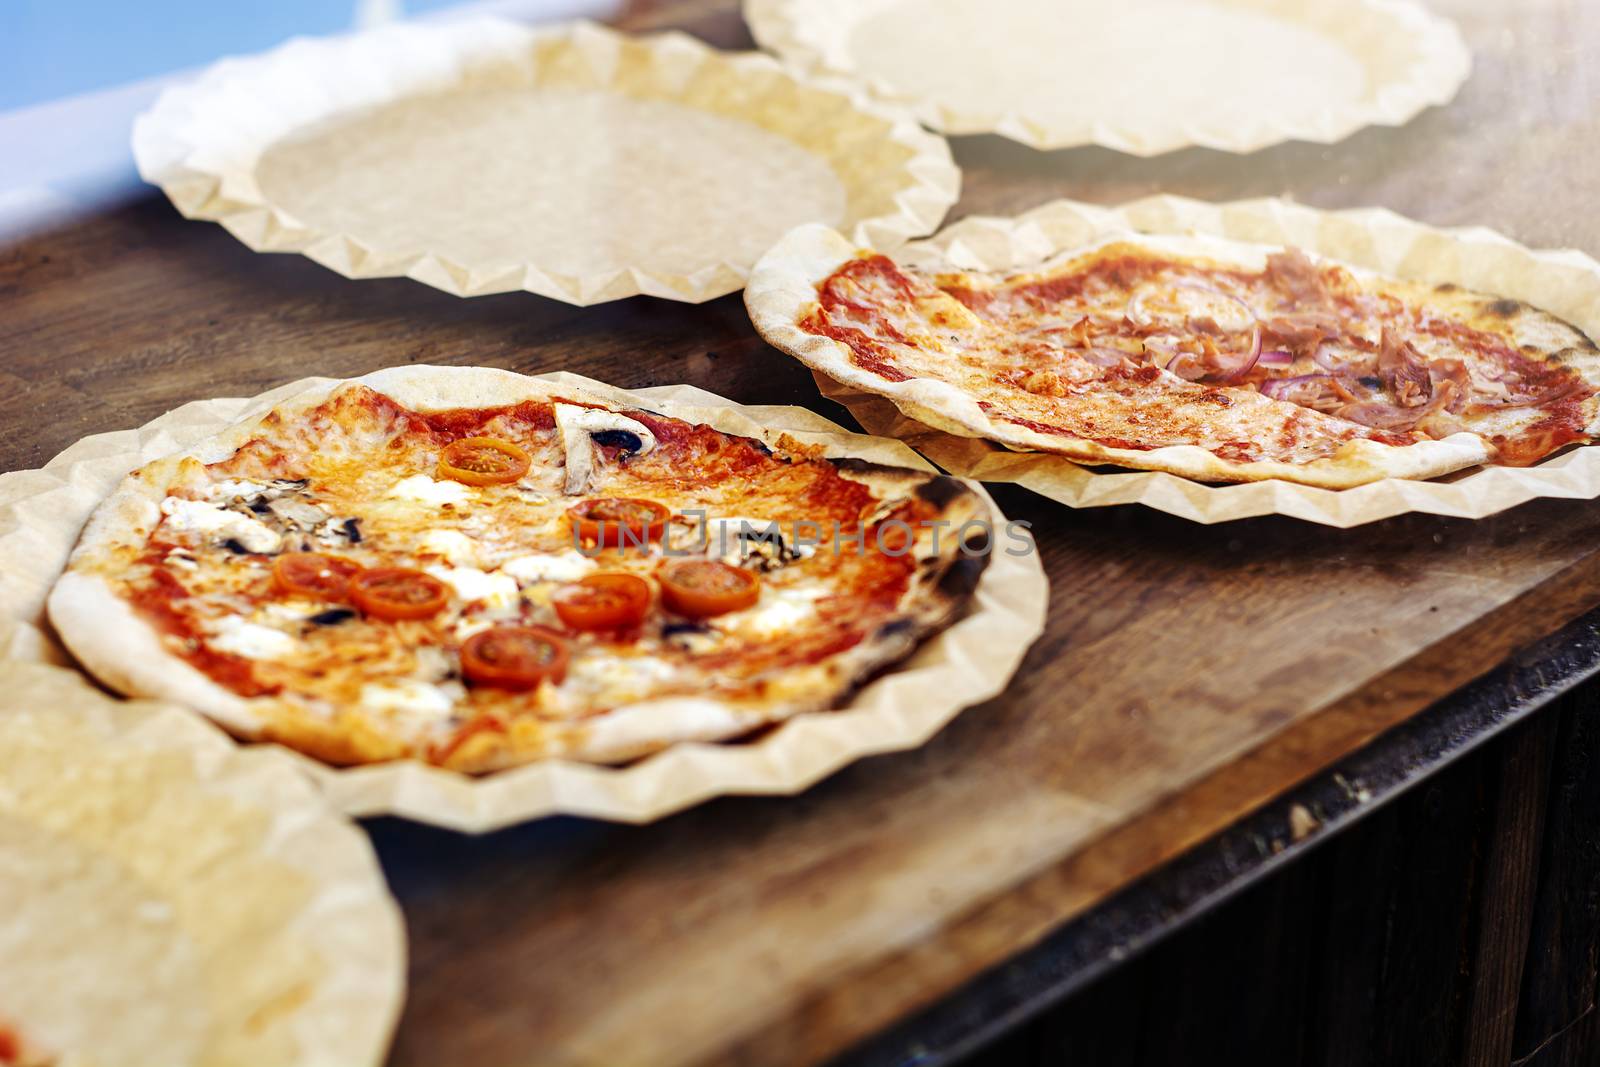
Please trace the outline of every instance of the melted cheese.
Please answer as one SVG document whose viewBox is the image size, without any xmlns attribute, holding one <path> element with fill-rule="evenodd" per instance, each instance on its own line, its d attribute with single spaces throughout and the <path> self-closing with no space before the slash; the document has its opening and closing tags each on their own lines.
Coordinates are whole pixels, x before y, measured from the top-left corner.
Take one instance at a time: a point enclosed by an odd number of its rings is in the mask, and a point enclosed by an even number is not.
<svg viewBox="0 0 1600 1067">
<path fill-rule="evenodd" d="M 624 703 L 646 699 L 657 694 L 661 684 L 670 681 L 678 671 L 671 662 L 651 656 L 628 656 L 624 657 L 575 657 L 559 689 L 558 702 L 574 700 L 580 705 L 597 700 L 607 703 Z"/>
<path fill-rule="evenodd" d="M 215 631 L 206 639 L 209 646 L 215 650 L 253 660 L 272 660 L 284 658 L 296 651 L 297 643 L 292 636 L 280 630 L 244 620 L 236 616 L 226 616 L 217 621 Z"/>
<path fill-rule="evenodd" d="M 421 726 L 446 723 L 452 716 L 458 699 L 466 694 L 459 683 L 439 685 L 416 680 L 403 680 L 387 683 L 367 683 L 361 688 L 358 703 L 363 710 L 391 716 Z"/>
<path fill-rule="evenodd" d="M 215 483 L 206 491 L 209 499 L 233 500 L 258 496 L 264 493 L 269 487 L 263 483 L 240 479 L 226 479 Z"/>
<path fill-rule="evenodd" d="M 452 567 L 435 566 L 426 568 L 427 573 L 448 584 L 462 601 L 468 604 L 480 603 L 491 610 L 506 610 L 516 606 L 519 599 L 519 586 L 513 577 L 500 573 L 487 573 L 475 567 Z"/>
<path fill-rule="evenodd" d="M 475 496 L 474 491 L 462 483 L 448 480 L 439 481 L 425 474 L 415 474 L 396 483 L 386 494 L 389 498 L 429 504 L 437 507 L 446 504 L 459 505 L 471 501 Z"/>
<path fill-rule="evenodd" d="M 810 621 L 815 614 L 815 601 L 828 594 L 826 589 L 814 586 L 782 587 L 764 587 L 758 604 L 744 611 L 730 614 L 718 620 L 719 628 L 752 632 L 764 638 L 777 637 Z"/>
<path fill-rule="evenodd" d="M 577 581 L 598 568 L 596 561 L 575 550 L 569 550 L 563 553 L 554 555 L 525 555 L 510 560 L 500 566 L 499 571 L 522 583 Z"/>
<path fill-rule="evenodd" d="M 177 497 L 167 497 L 160 506 L 168 528 L 180 532 L 196 534 L 219 541 L 234 539 L 250 552 L 274 552 L 280 547 L 280 535 L 256 519 L 238 512 L 228 510 L 216 504 Z"/>
<path fill-rule="evenodd" d="M 480 558 L 480 545 L 472 538 L 458 531 L 449 529 L 432 529 L 423 535 L 417 546 L 418 553 L 436 555 L 455 565 L 462 566 L 476 566 Z"/>
</svg>

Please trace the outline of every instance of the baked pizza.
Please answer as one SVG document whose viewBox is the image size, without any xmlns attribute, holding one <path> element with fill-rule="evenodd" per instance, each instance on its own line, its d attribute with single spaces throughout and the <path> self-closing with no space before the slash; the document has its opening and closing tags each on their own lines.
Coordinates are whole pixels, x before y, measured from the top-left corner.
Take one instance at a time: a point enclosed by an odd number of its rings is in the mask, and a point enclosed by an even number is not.
<svg viewBox="0 0 1600 1067">
<path fill-rule="evenodd" d="M 1222 482 L 1281 479 L 1334 489 L 1390 477 L 1427 478 L 1481 463 L 1528 465 L 1594 434 L 1600 401 L 1600 349 L 1576 327 L 1523 303 L 1444 286 L 1384 277 L 1300 252 L 1200 237 L 1126 236 L 1062 254 L 1035 271 L 1005 275 L 931 270 L 854 246 L 823 226 L 795 230 L 757 266 L 746 298 L 754 323 L 769 342 L 838 381 L 890 398 L 907 416 L 949 433 L 988 439 L 1006 447 Z"/>
<path fill-rule="evenodd" d="M 827 457 L 786 435 L 768 444 L 503 371 L 413 366 L 311 391 L 190 451 L 135 469 L 92 517 L 49 601 L 49 617 L 70 651 L 101 681 L 123 693 L 184 701 L 245 737 L 276 740 L 337 765 L 414 758 L 475 774 L 552 756 L 599 762 L 625 761 L 677 741 L 727 739 L 796 714 L 836 707 L 857 684 L 901 658 L 964 608 L 987 561 L 989 506 L 971 487 L 945 476 Z"/>
</svg>

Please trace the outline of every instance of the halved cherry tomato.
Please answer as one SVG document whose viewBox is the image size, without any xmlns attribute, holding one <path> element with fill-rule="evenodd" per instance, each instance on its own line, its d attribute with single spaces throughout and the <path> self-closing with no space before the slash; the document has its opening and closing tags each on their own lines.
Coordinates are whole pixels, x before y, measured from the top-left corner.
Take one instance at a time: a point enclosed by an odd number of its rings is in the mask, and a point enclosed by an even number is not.
<svg viewBox="0 0 1600 1067">
<path fill-rule="evenodd" d="M 553 606 L 564 623 L 573 629 L 591 631 L 621 629 L 639 624 L 648 612 L 651 598 L 651 588 L 647 581 L 635 575 L 621 572 L 607 572 L 587 576 L 579 581 L 563 586 L 552 597 Z"/>
<path fill-rule="evenodd" d="M 283 594 L 330 601 L 344 601 L 347 597 L 348 583 L 364 569 L 353 561 L 340 557 L 311 552 L 289 552 L 278 555 L 273 565 L 273 577 L 276 586 Z"/>
<path fill-rule="evenodd" d="M 348 590 L 351 601 L 365 613 L 385 620 L 409 620 L 430 617 L 444 608 L 448 602 L 450 590 L 445 583 L 421 571 L 397 567 L 382 567 L 364 571 L 349 581 Z"/>
<path fill-rule="evenodd" d="M 519 480 L 529 469 L 532 460 L 527 452 L 511 442 L 489 437 L 471 437 L 455 441 L 446 447 L 440 458 L 438 472 L 440 477 L 475 486 L 505 484 Z"/>
<path fill-rule="evenodd" d="M 587 498 L 568 510 L 580 541 L 605 547 L 638 546 L 660 539 L 671 516 L 670 510 L 658 502 L 633 498 Z"/>
<path fill-rule="evenodd" d="M 547 678 L 558 685 L 565 676 L 570 656 L 568 645 L 561 635 L 546 627 L 503 625 L 476 633 L 463 644 L 460 653 L 463 675 L 476 684 L 515 690 L 531 689 Z"/>
<path fill-rule="evenodd" d="M 663 566 L 656 574 L 661 586 L 663 604 L 674 613 L 694 618 L 710 617 L 748 608 L 756 603 L 760 594 L 760 581 L 754 573 L 717 560 L 676 560 Z"/>
</svg>

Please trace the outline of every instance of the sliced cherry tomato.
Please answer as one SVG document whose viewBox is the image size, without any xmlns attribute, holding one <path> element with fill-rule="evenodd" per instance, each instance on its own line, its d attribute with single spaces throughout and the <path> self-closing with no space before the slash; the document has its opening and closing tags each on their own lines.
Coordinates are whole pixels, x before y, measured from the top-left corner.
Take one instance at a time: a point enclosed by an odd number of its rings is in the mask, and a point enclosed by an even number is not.
<svg viewBox="0 0 1600 1067">
<path fill-rule="evenodd" d="M 591 631 L 622 629 L 639 624 L 648 612 L 651 598 L 651 588 L 647 581 L 635 575 L 621 572 L 608 572 L 590 575 L 577 582 L 563 586 L 552 597 L 553 606 L 564 623 L 573 629 Z"/>
<path fill-rule="evenodd" d="M 517 481 L 530 470 L 531 458 L 527 452 L 511 442 L 489 437 L 471 437 L 455 441 L 446 447 L 440 458 L 438 472 L 440 477 L 475 486 L 503 484 Z"/>
<path fill-rule="evenodd" d="M 364 571 L 350 580 L 348 590 L 351 601 L 365 613 L 382 619 L 405 620 L 428 618 L 446 607 L 450 591 L 445 583 L 421 571 L 408 568 L 383 567 Z"/>
<path fill-rule="evenodd" d="M 348 583 L 364 569 L 353 561 L 340 557 L 311 552 L 289 552 L 278 555 L 273 566 L 273 576 L 276 587 L 286 595 L 330 601 L 342 601 L 347 598 Z"/>
<path fill-rule="evenodd" d="M 748 608 L 756 603 L 760 594 L 760 580 L 754 573 L 717 560 L 676 560 L 663 566 L 657 573 L 664 605 L 677 614 L 695 618 L 710 617 Z"/>
<path fill-rule="evenodd" d="M 463 644 L 460 653 L 463 675 L 476 684 L 514 690 L 531 689 L 546 679 L 558 684 L 565 676 L 570 656 L 568 645 L 561 635 L 546 627 L 503 625 L 476 633 Z"/>
<path fill-rule="evenodd" d="M 633 498 L 587 498 L 568 510 L 580 541 L 607 547 L 640 546 L 647 542 L 660 540 L 671 516 L 670 510 L 658 502 Z"/>
</svg>

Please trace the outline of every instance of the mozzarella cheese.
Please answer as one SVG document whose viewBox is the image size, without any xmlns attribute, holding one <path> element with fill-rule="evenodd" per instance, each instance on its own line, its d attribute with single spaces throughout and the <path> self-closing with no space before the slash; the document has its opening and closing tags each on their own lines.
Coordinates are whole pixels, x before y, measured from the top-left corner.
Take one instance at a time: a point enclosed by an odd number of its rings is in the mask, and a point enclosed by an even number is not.
<svg viewBox="0 0 1600 1067">
<path fill-rule="evenodd" d="M 440 685 L 414 680 L 400 680 L 389 682 L 364 684 L 360 691 L 358 702 L 363 710 L 404 718 L 418 725 L 442 723 L 450 718 L 459 695 L 465 695 L 460 683 Z"/>
<path fill-rule="evenodd" d="M 267 484 L 241 479 L 226 479 L 213 484 L 207 492 L 207 496 L 212 499 L 232 500 L 258 496 L 264 493 L 268 488 Z"/>
<path fill-rule="evenodd" d="M 220 540 L 234 539 L 250 552 L 270 553 L 278 549 L 281 542 L 280 535 L 259 521 L 247 515 L 226 509 L 216 504 L 177 497 L 169 497 L 162 501 L 160 508 L 169 528 L 177 531 L 198 534 Z"/>
<path fill-rule="evenodd" d="M 643 699 L 652 695 L 658 685 L 673 678 L 677 672 L 673 664 L 652 656 L 584 657 L 575 656 L 560 689 L 575 698 L 591 697 L 619 703 Z"/>
<path fill-rule="evenodd" d="M 254 660 L 273 660 L 282 658 L 292 653 L 296 647 L 296 640 L 285 632 L 245 620 L 236 616 L 228 616 L 219 620 L 207 643 L 215 650 Z"/>
<path fill-rule="evenodd" d="M 730 614 L 717 622 L 726 628 L 752 631 L 764 637 L 775 637 L 806 622 L 815 612 L 815 601 L 827 594 L 825 589 L 813 587 L 779 588 L 769 586 L 763 590 L 760 601 L 752 607 L 741 612 Z"/>
<path fill-rule="evenodd" d="M 487 573 L 475 567 L 455 567 L 434 566 L 426 568 L 426 572 L 449 585 L 464 603 L 481 603 L 491 610 L 505 610 L 515 607 L 519 600 L 519 588 L 515 579 L 508 575 L 497 572 Z"/>
<path fill-rule="evenodd" d="M 563 553 L 554 555 L 529 555 L 514 558 L 502 564 L 498 571 L 522 583 L 553 581 L 560 582 L 576 581 L 597 569 L 597 562 L 577 551 L 570 549 Z"/>
<path fill-rule="evenodd" d="M 289 599 L 270 601 L 262 605 L 256 614 L 256 618 L 278 623 L 301 623 L 322 612 L 329 610 L 329 604 L 311 599 Z"/>
<path fill-rule="evenodd" d="M 462 483 L 449 480 L 436 480 L 425 474 L 415 474 L 396 483 L 387 493 L 387 497 L 441 506 L 445 504 L 459 505 L 472 500 L 475 495 L 471 489 Z"/>
<path fill-rule="evenodd" d="M 472 538 L 456 530 L 446 529 L 431 529 L 419 541 L 417 547 L 418 553 L 436 555 L 455 565 L 464 566 L 475 566 L 479 561 L 479 544 Z"/>
</svg>

